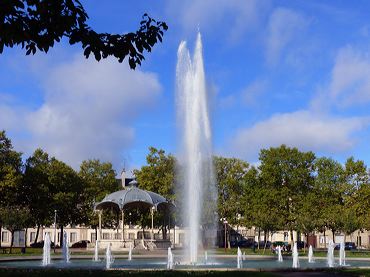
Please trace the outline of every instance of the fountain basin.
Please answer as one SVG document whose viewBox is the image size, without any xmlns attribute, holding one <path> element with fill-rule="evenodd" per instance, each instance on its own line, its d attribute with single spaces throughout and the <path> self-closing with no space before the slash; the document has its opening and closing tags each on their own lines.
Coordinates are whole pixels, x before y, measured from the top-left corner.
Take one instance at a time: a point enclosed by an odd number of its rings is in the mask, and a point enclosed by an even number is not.
<svg viewBox="0 0 370 277">
<path fill-rule="evenodd" d="M 95 262 L 90 258 L 86 257 L 85 259 L 73 259 L 73 256 L 68 264 L 63 261 L 52 259 L 50 264 L 46 266 L 42 266 L 42 260 L 26 260 L 0 261 L 0 268 L 9 268 L 40 269 L 44 268 L 67 269 L 92 269 L 101 270 L 106 268 L 106 262 L 103 258 L 100 262 Z M 114 262 L 111 266 L 110 270 L 147 270 L 151 269 L 160 270 L 166 270 L 167 266 L 167 257 L 158 257 L 154 258 L 140 257 L 130 261 L 125 258 L 116 258 Z M 237 261 L 236 257 L 219 257 L 215 256 L 211 258 L 209 256 L 207 263 L 201 259 L 199 259 L 200 262 L 196 264 L 185 263 L 175 257 L 174 262 L 174 270 L 197 270 L 214 269 L 237 270 Z M 243 262 L 243 270 L 282 270 L 287 269 L 291 270 L 292 264 L 292 259 L 286 259 L 282 262 L 265 258 L 251 259 L 249 258 Z M 327 263 L 325 259 L 316 260 L 316 263 L 309 263 L 307 259 L 300 259 L 300 269 L 312 269 L 327 268 Z M 370 268 L 370 259 L 364 260 L 356 260 L 350 259 L 346 267 L 366 267 Z M 335 267 L 340 267 L 336 260 Z"/>
</svg>

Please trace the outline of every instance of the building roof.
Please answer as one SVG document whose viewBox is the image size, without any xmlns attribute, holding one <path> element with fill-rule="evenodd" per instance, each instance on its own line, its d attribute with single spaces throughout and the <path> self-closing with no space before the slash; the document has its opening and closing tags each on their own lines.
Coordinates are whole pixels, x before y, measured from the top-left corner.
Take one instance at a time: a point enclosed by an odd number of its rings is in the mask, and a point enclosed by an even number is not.
<svg viewBox="0 0 370 277">
<path fill-rule="evenodd" d="M 131 181 L 129 186 L 122 190 L 117 191 L 112 193 L 108 195 L 100 202 L 95 205 L 95 209 L 99 210 L 111 208 L 118 210 L 124 210 L 132 208 L 149 208 L 153 207 L 157 210 L 165 210 L 174 207 L 172 203 L 162 196 L 158 194 L 153 192 L 140 189 L 134 185 L 138 184 L 133 182 L 135 181 Z"/>
</svg>

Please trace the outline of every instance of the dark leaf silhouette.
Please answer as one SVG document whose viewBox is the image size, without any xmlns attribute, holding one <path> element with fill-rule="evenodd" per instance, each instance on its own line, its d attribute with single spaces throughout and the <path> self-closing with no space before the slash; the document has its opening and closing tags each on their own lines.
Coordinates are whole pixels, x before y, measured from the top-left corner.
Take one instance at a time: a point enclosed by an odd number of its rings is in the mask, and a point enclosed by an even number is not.
<svg viewBox="0 0 370 277">
<path fill-rule="evenodd" d="M 68 38 L 70 44 L 81 43 L 84 52 L 84 56 L 88 58 L 92 52 L 96 60 L 113 56 L 121 63 L 128 54 L 130 56 L 129 65 L 134 70 L 144 59 L 143 51 L 151 52 L 151 48 L 159 41 L 162 42 L 163 34 L 168 28 L 165 22 L 157 21 L 151 18 L 148 14 L 144 14 L 138 30 L 127 34 L 118 34 L 98 33 L 91 29 L 86 23 L 88 16 L 79 0 L 3 0 L 0 3 L 0 53 L 4 51 L 4 46 L 11 47 L 18 45 L 26 49 L 26 55 L 35 54 L 38 50 L 46 53 L 50 48 L 54 46 L 54 41 L 59 42 L 64 37 Z"/>
</svg>

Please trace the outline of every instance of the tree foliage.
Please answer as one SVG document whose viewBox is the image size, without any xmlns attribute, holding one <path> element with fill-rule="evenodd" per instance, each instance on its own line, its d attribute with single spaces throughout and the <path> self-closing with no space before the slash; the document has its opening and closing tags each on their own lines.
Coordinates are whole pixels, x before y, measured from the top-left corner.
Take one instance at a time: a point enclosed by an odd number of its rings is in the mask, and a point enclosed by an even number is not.
<svg viewBox="0 0 370 277">
<path fill-rule="evenodd" d="M 78 174 L 83 184 L 83 188 L 81 198 L 81 214 L 83 215 L 82 222 L 86 225 L 95 228 L 98 226 L 98 217 L 94 210 L 94 204 L 102 200 L 106 195 L 113 192 L 117 190 L 118 188 L 117 182 L 115 177 L 116 173 L 112 166 L 112 164 L 108 162 L 102 162 L 96 159 L 91 160 L 83 161 L 80 166 L 80 170 Z M 104 215 L 104 219 L 103 223 L 112 225 L 111 222 L 112 217 Z"/>
<path fill-rule="evenodd" d="M 119 34 L 97 33 L 90 27 L 86 23 L 88 16 L 79 0 L 4 0 L 0 2 L 0 53 L 2 53 L 4 47 L 12 47 L 17 44 L 26 49 L 26 54 L 35 54 L 37 50 L 47 53 L 49 48 L 53 47 L 55 42 L 60 42 L 63 37 L 68 38 L 70 45 L 80 43 L 84 50 L 84 54 L 87 59 L 92 53 L 97 61 L 108 56 L 114 56 L 121 63 L 127 56 L 130 67 L 133 69 L 144 60 L 144 51 L 151 52 L 152 48 L 158 41 L 162 42 L 163 34 L 168 28 L 165 22 L 157 21 L 144 14 L 139 28 L 136 32 L 132 32 L 125 34 Z"/>
</svg>

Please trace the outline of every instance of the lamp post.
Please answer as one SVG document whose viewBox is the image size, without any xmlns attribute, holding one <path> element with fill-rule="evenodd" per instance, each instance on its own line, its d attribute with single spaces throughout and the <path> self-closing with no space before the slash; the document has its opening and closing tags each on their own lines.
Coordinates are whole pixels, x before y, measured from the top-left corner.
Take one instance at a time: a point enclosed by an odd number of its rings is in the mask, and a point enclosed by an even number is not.
<svg viewBox="0 0 370 277">
<path fill-rule="evenodd" d="M 239 226 L 239 222 L 241 218 L 241 214 L 237 213 L 236 215 L 237 223 L 237 243 L 238 245 L 239 238 L 240 236 L 238 228 Z"/>
<path fill-rule="evenodd" d="M 224 251 L 226 252 L 227 236 L 227 226 L 228 222 L 227 222 L 226 218 L 222 218 L 220 219 L 222 223 L 223 221 L 224 227 Z"/>
<path fill-rule="evenodd" d="M 54 254 L 56 251 L 56 224 L 57 214 L 57 210 L 54 210 Z"/>
</svg>

